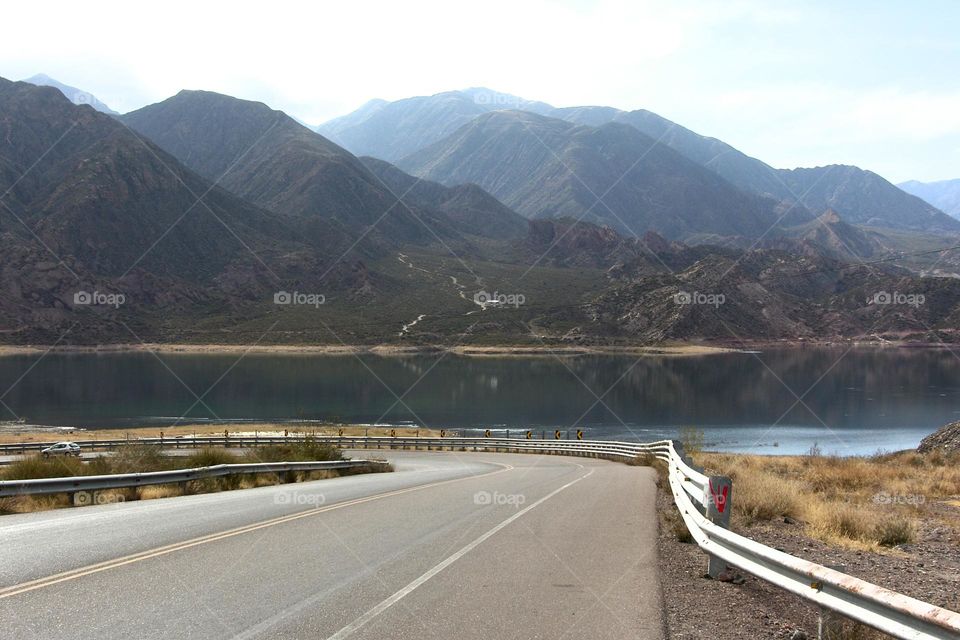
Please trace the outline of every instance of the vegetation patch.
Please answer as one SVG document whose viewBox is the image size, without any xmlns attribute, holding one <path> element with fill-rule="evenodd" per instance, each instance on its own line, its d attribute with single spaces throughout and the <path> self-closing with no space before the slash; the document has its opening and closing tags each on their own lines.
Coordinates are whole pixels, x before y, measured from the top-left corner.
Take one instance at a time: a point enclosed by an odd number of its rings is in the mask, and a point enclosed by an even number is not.
<svg viewBox="0 0 960 640">
<path fill-rule="evenodd" d="M 733 479 L 732 510 L 735 527 L 782 518 L 794 519 L 804 524 L 808 535 L 829 543 L 852 548 L 875 550 L 911 543 L 916 539 L 917 521 L 926 518 L 942 518 L 934 510 L 960 495 L 960 453 L 935 452 L 927 454 L 908 452 L 846 458 L 822 456 L 815 450 L 805 456 L 765 456 L 716 453 L 701 453 L 694 458 L 711 474 L 726 475 Z"/>
<path fill-rule="evenodd" d="M 161 471 L 221 465 L 274 462 L 343 461 L 342 450 L 309 438 L 297 442 L 253 448 L 244 453 L 213 447 L 200 449 L 186 457 L 165 456 L 160 446 L 135 444 L 120 447 L 111 454 L 96 458 L 86 463 L 77 458 L 69 457 L 44 458 L 39 455 L 30 456 L 0 469 L 0 480 L 19 480 Z M 338 470 L 298 471 L 282 473 L 234 474 L 211 478 L 204 478 L 181 484 L 157 485 L 96 492 L 98 504 L 131 501 L 250 488 L 281 483 L 303 482 L 361 473 L 392 471 L 390 465 L 379 464 L 349 469 Z M 67 494 L 19 496 L 0 499 L 0 514 L 48 510 L 72 505 Z"/>
</svg>

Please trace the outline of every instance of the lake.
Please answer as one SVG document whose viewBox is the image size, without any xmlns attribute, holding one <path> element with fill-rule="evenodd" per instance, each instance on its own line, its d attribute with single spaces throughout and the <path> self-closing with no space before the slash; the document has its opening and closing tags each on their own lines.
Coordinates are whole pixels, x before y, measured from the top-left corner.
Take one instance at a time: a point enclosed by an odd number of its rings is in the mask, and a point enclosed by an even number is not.
<svg viewBox="0 0 960 640">
<path fill-rule="evenodd" d="M 421 425 L 457 429 L 561 430 L 583 428 L 590 438 L 649 440 L 675 436 L 683 425 L 702 429 L 709 448 L 760 453 L 802 453 L 815 444 L 826 453 L 853 455 L 915 447 L 923 436 L 960 416 L 960 357 L 947 350 L 805 348 L 691 357 L 580 356 L 574 357 L 469 357 L 439 354 L 408 356 L 229 355 L 161 354 L 162 362 L 150 353 L 23 355 L 0 357 L 0 398 L 6 419 L 21 416 L 35 424 L 113 428 L 177 422 L 334 420 L 367 424 Z"/>
</svg>

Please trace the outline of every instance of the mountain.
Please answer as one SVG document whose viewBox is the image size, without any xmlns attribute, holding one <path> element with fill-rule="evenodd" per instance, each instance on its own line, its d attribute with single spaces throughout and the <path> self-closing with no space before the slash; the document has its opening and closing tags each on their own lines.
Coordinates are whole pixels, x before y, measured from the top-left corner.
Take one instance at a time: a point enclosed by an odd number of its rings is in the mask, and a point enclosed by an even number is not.
<svg viewBox="0 0 960 640">
<path fill-rule="evenodd" d="M 714 138 L 703 136 L 647 110 L 623 111 L 610 107 L 588 106 L 555 109 L 547 115 L 579 124 L 598 126 L 613 122 L 627 124 L 701 165 L 714 171 L 732 184 L 745 191 L 784 200 L 791 199 L 791 194 L 774 168 L 761 161 L 746 155 L 728 144 Z"/>
<path fill-rule="evenodd" d="M 875 173 L 852 166 L 842 165 L 832 165 L 823 167 L 780 170 L 779 174 L 795 194 L 811 209 L 817 211 L 834 209 L 850 223 L 867 226 L 919 231 L 960 232 L 960 221 L 956 220 L 919 198 L 903 191 Z"/>
<path fill-rule="evenodd" d="M 160 146 L 186 165 L 240 197 L 276 213 L 303 219 L 329 221 L 347 233 L 389 244 L 406 243 L 422 245 L 459 237 L 445 215 L 431 210 L 414 210 L 398 200 L 402 193 L 394 193 L 355 156 L 281 112 L 273 110 L 263 104 L 205 91 L 181 91 L 176 96 L 122 116 L 122 121 Z"/>
<path fill-rule="evenodd" d="M 448 135 L 477 116 L 496 110 L 519 109 L 535 112 L 545 112 L 553 108 L 548 105 L 483 88 L 472 88 L 466 90 L 445 92 L 429 96 L 419 96 L 391 102 L 379 100 L 370 101 L 352 113 L 332 120 L 318 127 L 317 131 L 359 156 L 370 156 L 394 162 Z"/>
<path fill-rule="evenodd" d="M 88 104 L 96 110 L 111 115 L 119 115 L 91 93 L 64 84 L 44 74 L 37 74 L 23 81 L 38 86 L 48 86 L 56 88 L 75 105 Z"/>
<path fill-rule="evenodd" d="M 611 122 L 625 123 L 670 147 L 697 163 L 716 172 L 734 185 L 748 192 L 775 198 L 792 206 L 785 224 L 810 221 L 810 211 L 818 215 L 829 209 L 835 210 L 850 223 L 909 230 L 959 232 L 960 227 L 939 212 L 914 198 L 905 197 L 895 186 L 876 174 L 856 167 L 836 165 L 807 169 L 782 170 L 773 168 L 719 140 L 700 135 L 645 109 L 627 112 L 607 107 L 574 107 L 553 110 L 548 115 L 577 123 L 598 126 Z"/>
<path fill-rule="evenodd" d="M 475 183 L 527 218 L 568 217 L 606 225 L 629 235 L 641 235 L 650 229 L 669 238 L 686 238 L 700 234 L 733 235 L 752 235 L 767 229 L 774 223 L 773 202 L 741 192 L 717 175 L 629 126 L 615 123 L 594 127 L 582 126 L 522 111 L 497 111 L 480 116 L 444 139 L 398 162 L 399 166 L 413 174 L 448 185 Z"/>
<path fill-rule="evenodd" d="M 910 181 L 897 185 L 903 190 L 913 195 L 921 198 L 933 206 L 956 218 L 960 218 L 960 179 L 954 179 L 927 183 L 915 181 Z"/>
<path fill-rule="evenodd" d="M 330 256 L 344 247 L 346 240 L 331 229 L 326 230 L 328 255 L 303 242 L 303 231 L 286 219 L 249 203 L 210 183 L 152 143 L 144 141 L 112 117 L 74 105 L 56 89 L 0 79 L 0 157 L 5 158 L 0 175 L 0 233 L 5 250 L 0 256 L 3 290 L 0 317 L 2 330 L 25 341 L 55 342 L 73 322 L 84 322 L 83 340 L 130 339 L 129 334 L 113 322 L 119 317 L 140 328 L 144 337 L 155 335 L 164 324 L 202 311 L 215 315 L 251 303 L 263 302 L 283 284 L 301 282 L 317 285 L 331 272 L 324 285 L 332 289 L 342 274 Z M 128 303 L 119 309 L 83 308 L 78 316 L 74 296 L 79 291 L 122 292 Z"/>
</svg>

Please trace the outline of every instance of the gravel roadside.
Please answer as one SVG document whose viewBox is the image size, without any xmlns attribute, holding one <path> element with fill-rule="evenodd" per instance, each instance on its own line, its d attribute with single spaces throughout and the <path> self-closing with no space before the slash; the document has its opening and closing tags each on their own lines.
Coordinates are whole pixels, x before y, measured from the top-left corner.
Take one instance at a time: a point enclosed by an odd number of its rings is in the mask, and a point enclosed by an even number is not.
<svg viewBox="0 0 960 640">
<path fill-rule="evenodd" d="M 748 575 L 742 584 L 715 581 L 705 577 L 706 557 L 695 544 L 680 542 L 674 530 L 675 507 L 669 491 L 661 488 L 657 499 L 661 518 L 659 550 L 669 638 L 722 640 L 749 639 L 792 639 L 816 638 L 818 609 L 799 598 Z M 765 544 L 826 566 L 840 566 L 847 573 L 925 601 L 956 611 L 960 609 L 960 531 L 934 517 L 923 521 L 919 528 L 916 542 L 878 553 L 833 547 L 804 535 L 802 525 L 788 519 L 753 525 L 738 532 Z M 870 639 L 888 637 L 874 632 L 844 637 Z M 943 510 L 957 508 L 945 503 Z"/>
</svg>

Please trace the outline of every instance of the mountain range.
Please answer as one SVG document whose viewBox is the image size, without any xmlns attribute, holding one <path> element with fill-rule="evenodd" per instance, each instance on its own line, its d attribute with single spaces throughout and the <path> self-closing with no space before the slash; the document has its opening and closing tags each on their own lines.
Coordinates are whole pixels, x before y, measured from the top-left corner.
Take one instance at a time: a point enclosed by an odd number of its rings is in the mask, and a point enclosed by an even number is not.
<svg viewBox="0 0 960 640">
<path fill-rule="evenodd" d="M 900 266 L 899 248 L 949 240 L 952 219 L 873 174 L 849 166 L 768 173 L 754 160 L 730 151 L 726 174 L 694 152 L 700 142 L 722 152 L 723 144 L 674 128 L 646 133 L 615 109 L 587 108 L 563 118 L 550 106 L 479 89 L 442 99 L 457 108 L 435 110 L 428 99 L 414 101 L 416 114 L 439 113 L 447 124 L 434 130 L 428 118 L 399 125 L 396 149 L 435 138 L 392 163 L 382 157 L 360 156 L 269 106 L 206 91 L 187 91 L 120 117 L 99 112 L 88 103 L 74 104 L 59 89 L 0 79 L 0 231 L 6 251 L 0 255 L 0 334 L 7 343 L 80 344 L 145 340 L 170 342 L 409 343 L 631 344 L 683 340 L 901 339 L 954 340 L 960 311 L 960 277 L 920 277 L 923 265 Z M 366 119 L 340 121 L 341 131 L 358 131 L 378 114 L 406 123 L 396 102 L 366 104 Z M 522 293 L 526 302 L 513 308 L 484 303 L 481 292 Z M 922 305 L 873 303 L 883 291 L 926 296 Z M 79 292 L 122 294 L 122 305 L 88 305 Z M 283 306 L 289 292 L 322 294 L 323 304 Z M 683 291 L 724 297 L 715 306 L 677 302 Z M 941 254 L 929 252 L 939 275 L 958 266 Z M 654 114 L 630 118 L 656 124 Z"/>
<path fill-rule="evenodd" d="M 450 151 L 460 141 L 468 140 L 459 128 L 469 126 L 482 115 L 493 111 L 520 110 L 533 114 L 595 128 L 611 124 L 627 125 L 718 175 L 735 187 L 747 193 L 780 201 L 786 224 L 807 222 L 830 208 L 852 223 L 902 230 L 960 233 L 960 224 L 923 200 L 906 193 L 878 175 L 852 166 L 832 165 L 814 168 L 789 170 L 775 169 L 719 140 L 698 134 L 647 110 L 623 111 L 612 107 L 594 106 L 559 108 L 510 96 L 498 101 L 493 99 L 478 102 L 477 96 L 504 96 L 488 89 L 472 89 L 464 92 L 451 92 L 391 102 L 380 101 L 373 109 L 369 105 L 318 128 L 335 138 L 349 129 L 350 135 L 338 139 L 351 152 L 389 160 L 417 173 L 418 164 L 428 164 L 426 149 Z M 476 136 L 468 141 L 476 146 Z M 435 172 L 427 177 L 441 178 Z"/>
</svg>

